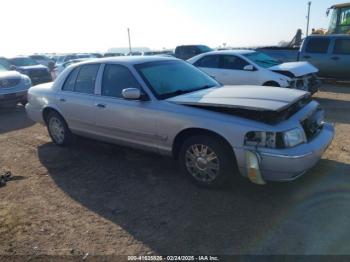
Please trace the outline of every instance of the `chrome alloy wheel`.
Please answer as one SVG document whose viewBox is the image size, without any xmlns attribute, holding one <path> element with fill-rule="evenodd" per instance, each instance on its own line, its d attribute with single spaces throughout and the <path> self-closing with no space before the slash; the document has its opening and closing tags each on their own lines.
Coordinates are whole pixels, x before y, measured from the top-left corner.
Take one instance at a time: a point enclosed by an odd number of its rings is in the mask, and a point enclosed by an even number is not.
<svg viewBox="0 0 350 262">
<path fill-rule="evenodd" d="M 56 143 L 61 144 L 64 142 L 65 138 L 65 130 L 63 124 L 60 119 L 59 119 L 56 117 L 51 117 L 49 120 L 49 129 L 52 136 Z"/>
<path fill-rule="evenodd" d="M 219 174 L 220 170 L 219 160 L 217 154 L 209 147 L 205 145 L 201 144 L 194 144 L 187 149 L 185 156 L 185 161 L 186 167 L 189 173 L 197 180 L 205 183 L 209 183 L 215 180 Z"/>
</svg>

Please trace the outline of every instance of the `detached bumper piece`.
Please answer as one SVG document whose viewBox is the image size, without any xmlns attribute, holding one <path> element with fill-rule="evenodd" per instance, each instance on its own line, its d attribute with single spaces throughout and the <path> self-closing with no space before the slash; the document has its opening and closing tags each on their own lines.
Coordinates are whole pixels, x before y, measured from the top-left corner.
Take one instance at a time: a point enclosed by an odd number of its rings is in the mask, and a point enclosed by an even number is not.
<svg viewBox="0 0 350 262">
<path fill-rule="evenodd" d="M 249 180 L 253 183 L 260 185 L 265 185 L 266 183 L 263 178 L 260 171 L 260 158 L 257 154 L 257 153 L 250 151 L 246 151 L 246 159 L 247 173 Z"/>
</svg>

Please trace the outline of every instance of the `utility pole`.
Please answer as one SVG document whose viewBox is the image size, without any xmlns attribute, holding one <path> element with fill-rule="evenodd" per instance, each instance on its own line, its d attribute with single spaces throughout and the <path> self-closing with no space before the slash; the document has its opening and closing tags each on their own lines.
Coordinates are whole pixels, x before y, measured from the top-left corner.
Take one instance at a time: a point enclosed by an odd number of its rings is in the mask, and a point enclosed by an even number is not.
<svg viewBox="0 0 350 262">
<path fill-rule="evenodd" d="M 128 36 L 129 46 L 129 50 L 130 56 L 132 52 L 131 45 L 130 34 L 130 30 L 131 29 L 127 28 Z"/>
<path fill-rule="evenodd" d="M 308 3 L 308 8 L 307 23 L 306 36 L 307 36 L 309 35 L 309 31 L 310 17 L 311 6 L 312 2 L 310 0 Z"/>
</svg>

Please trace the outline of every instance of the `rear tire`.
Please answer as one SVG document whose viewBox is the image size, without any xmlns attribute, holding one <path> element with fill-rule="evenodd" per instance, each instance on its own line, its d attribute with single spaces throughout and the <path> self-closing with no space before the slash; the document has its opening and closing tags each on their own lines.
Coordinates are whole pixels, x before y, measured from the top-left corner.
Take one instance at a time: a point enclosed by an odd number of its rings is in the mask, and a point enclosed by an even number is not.
<svg viewBox="0 0 350 262">
<path fill-rule="evenodd" d="M 62 147 L 70 144 L 73 142 L 74 136 L 69 129 L 68 126 L 62 116 L 58 113 L 54 111 L 50 111 L 52 112 L 49 112 L 46 118 L 47 129 L 52 140 L 55 144 Z"/>
<path fill-rule="evenodd" d="M 213 136 L 201 135 L 190 137 L 184 141 L 179 153 L 179 162 L 182 170 L 192 182 L 198 186 L 208 188 L 220 188 L 224 186 L 235 173 L 235 158 L 229 146 L 223 141 Z"/>
</svg>

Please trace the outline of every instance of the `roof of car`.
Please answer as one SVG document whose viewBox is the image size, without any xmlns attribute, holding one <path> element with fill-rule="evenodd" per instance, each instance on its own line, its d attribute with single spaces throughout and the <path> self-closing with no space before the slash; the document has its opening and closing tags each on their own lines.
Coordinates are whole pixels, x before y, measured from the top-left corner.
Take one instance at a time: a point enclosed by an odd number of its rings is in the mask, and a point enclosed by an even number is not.
<svg viewBox="0 0 350 262">
<path fill-rule="evenodd" d="M 150 62 L 175 60 L 173 61 L 180 60 L 175 58 L 170 57 L 154 56 L 120 56 L 118 57 L 109 57 L 92 59 L 87 61 L 82 62 L 85 63 L 114 63 L 129 64 L 133 65 L 138 64 Z"/>
<path fill-rule="evenodd" d="M 204 55 L 207 54 L 240 54 L 242 55 L 257 52 L 253 50 L 238 49 L 234 49 L 232 50 L 225 50 L 213 51 L 205 53 L 203 53 Z"/>
</svg>

